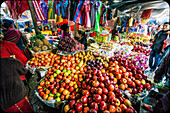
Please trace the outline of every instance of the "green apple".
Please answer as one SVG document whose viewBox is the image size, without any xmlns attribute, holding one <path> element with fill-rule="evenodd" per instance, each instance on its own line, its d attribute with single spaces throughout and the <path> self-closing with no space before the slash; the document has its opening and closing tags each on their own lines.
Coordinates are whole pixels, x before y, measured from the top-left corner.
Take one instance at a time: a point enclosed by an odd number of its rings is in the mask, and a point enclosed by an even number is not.
<svg viewBox="0 0 170 113">
<path fill-rule="evenodd" d="M 56 72 L 57 75 L 61 73 L 62 72 L 58 69 Z"/>
<path fill-rule="evenodd" d="M 60 96 L 59 98 L 58 96 L 55 100 L 58 102 L 62 101 L 61 100 Z"/>
<path fill-rule="evenodd" d="M 53 76 L 56 77 L 57 77 L 57 74 L 55 72 Z"/>
<path fill-rule="evenodd" d="M 70 76 L 71 72 L 71 71 L 69 70 L 67 71 Z"/>
<path fill-rule="evenodd" d="M 68 70 L 65 69 L 61 72 L 66 72 Z"/>
<path fill-rule="evenodd" d="M 58 91 L 56 94 L 57 97 L 60 97 L 61 95 Z"/>
</svg>

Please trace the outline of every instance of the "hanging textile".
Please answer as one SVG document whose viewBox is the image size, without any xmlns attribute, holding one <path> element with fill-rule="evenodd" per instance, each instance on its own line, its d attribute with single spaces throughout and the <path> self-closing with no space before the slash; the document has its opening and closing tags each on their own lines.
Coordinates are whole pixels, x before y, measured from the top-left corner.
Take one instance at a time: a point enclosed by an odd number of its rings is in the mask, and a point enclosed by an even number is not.
<svg viewBox="0 0 170 113">
<path fill-rule="evenodd" d="M 84 28 L 89 28 L 90 30 L 91 26 L 90 15 L 90 0 L 85 0 L 85 3 L 84 1 L 83 5 L 81 9 L 82 13 L 80 20 L 81 25 L 83 26 L 84 24 Z"/>
<path fill-rule="evenodd" d="M 141 24 L 145 24 L 149 21 L 148 20 L 150 17 L 152 10 L 153 9 L 147 9 L 149 10 L 145 10 L 142 12 L 141 19 Z"/>
<path fill-rule="evenodd" d="M 97 8 L 95 7 L 96 3 L 96 0 L 92 0 L 91 3 L 91 18 L 90 16 L 91 20 L 91 27 L 93 28 L 95 26 L 96 12 Z"/>
<path fill-rule="evenodd" d="M 84 2 L 83 0 L 79 0 L 79 2 L 77 6 L 77 7 L 73 20 L 75 22 L 81 24 L 80 22 L 81 12 L 82 14 L 81 9 Z"/>
<path fill-rule="evenodd" d="M 18 19 L 17 7 L 17 3 L 16 0 L 8 0 L 5 2 L 7 6 L 11 16 L 12 16 L 13 19 Z"/>
<path fill-rule="evenodd" d="M 61 12 L 61 17 L 64 19 L 68 19 L 68 0 L 63 0 L 60 2 Z"/>
<path fill-rule="evenodd" d="M 40 4 L 40 7 L 46 19 L 40 23 L 47 24 L 48 24 L 48 7 L 46 2 L 42 1 L 38 4 Z"/>
<path fill-rule="evenodd" d="M 17 0 L 17 6 L 18 12 L 17 12 L 19 17 L 21 17 L 22 13 L 27 10 L 29 9 L 28 1 L 26 0 Z"/>
<path fill-rule="evenodd" d="M 101 12 L 101 8 L 103 3 L 101 1 L 97 1 L 96 4 L 97 9 L 98 7 L 96 15 L 95 30 L 95 31 L 99 32 L 100 30 L 99 24 Z"/>
<path fill-rule="evenodd" d="M 78 3 L 78 0 L 71 0 L 70 3 L 71 1 L 70 6 L 70 17 L 69 17 L 72 22 L 74 17 L 73 15 L 75 14 Z"/>
<path fill-rule="evenodd" d="M 40 6 L 36 0 L 33 0 L 32 2 L 34 7 L 36 19 L 38 21 L 42 21 L 46 19 L 42 12 L 41 8 L 40 7 Z"/>
<path fill-rule="evenodd" d="M 60 23 L 64 21 L 63 20 L 61 17 L 61 7 L 60 2 L 62 1 L 57 0 L 55 3 L 55 10 L 56 18 L 55 16 L 56 20 L 56 23 Z"/>
<path fill-rule="evenodd" d="M 54 0 L 49 0 L 48 3 L 48 19 L 55 19 L 55 4 Z M 54 7 L 54 8 L 53 9 L 53 7 Z"/>
<path fill-rule="evenodd" d="M 133 23 L 133 18 L 132 16 L 129 20 L 129 27 L 131 27 Z"/>
</svg>

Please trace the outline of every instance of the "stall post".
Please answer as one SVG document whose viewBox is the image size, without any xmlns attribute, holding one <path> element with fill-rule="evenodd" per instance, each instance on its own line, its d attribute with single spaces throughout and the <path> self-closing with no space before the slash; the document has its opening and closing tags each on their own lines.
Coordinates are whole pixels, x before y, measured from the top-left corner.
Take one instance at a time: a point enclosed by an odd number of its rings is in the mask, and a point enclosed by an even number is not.
<svg viewBox="0 0 170 113">
<path fill-rule="evenodd" d="M 33 5 L 31 0 L 28 0 L 29 7 L 31 14 L 31 15 L 33 22 L 36 35 L 38 35 L 38 28 L 36 19 L 34 11 Z"/>
</svg>

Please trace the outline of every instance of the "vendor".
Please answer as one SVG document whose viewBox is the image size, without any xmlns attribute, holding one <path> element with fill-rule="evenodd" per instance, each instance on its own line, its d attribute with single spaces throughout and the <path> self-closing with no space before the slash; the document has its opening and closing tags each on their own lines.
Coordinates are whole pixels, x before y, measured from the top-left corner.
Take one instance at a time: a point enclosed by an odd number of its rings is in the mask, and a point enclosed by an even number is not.
<svg viewBox="0 0 170 113">
<path fill-rule="evenodd" d="M 44 27 L 44 31 L 48 31 L 49 29 L 49 28 L 46 24 Z"/>
<path fill-rule="evenodd" d="M 61 38 L 65 37 L 63 36 L 68 36 L 70 39 L 71 37 L 69 33 L 69 28 L 68 24 L 64 23 L 66 24 L 64 24 L 61 26 L 62 34 Z"/>
<path fill-rule="evenodd" d="M 21 80 L 19 76 L 21 75 L 19 74 L 27 74 L 27 71 L 23 66 L 21 62 L 13 58 L 1 58 L 0 61 L 1 66 L 0 69 L 1 74 L 0 79 L 1 79 L 0 88 L 0 104 L 1 110 L 3 110 L 5 112 L 34 112 L 30 103 L 26 87 L 25 87 L 23 82 Z"/>
<path fill-rule="evenodd" d="M 85 33 L 83 31 L 79 30 L 76 37 L 75 38 L 78 42 L 84 45 L 86 51 L 87 47 L 87 40 L 85 36 Z"/>
</svg>

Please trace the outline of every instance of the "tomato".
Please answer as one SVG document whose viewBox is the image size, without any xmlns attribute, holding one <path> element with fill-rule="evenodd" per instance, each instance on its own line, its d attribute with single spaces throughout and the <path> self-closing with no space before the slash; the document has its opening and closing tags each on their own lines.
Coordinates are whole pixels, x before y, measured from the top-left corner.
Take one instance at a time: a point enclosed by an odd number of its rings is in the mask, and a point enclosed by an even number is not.
<svg viewBox="0 0 170 113">
<path fill-rule="evenodd" d="M 39 96 L 40 94 L 41 98 L 45 93 L 44 92 L 40 92 Z"/>
<path fill-rule="evenodd" d="M 44 80 L 43 82 L 42 80 L 40 83 L 40 86 L 44 86 L 45 84 Z"/>
<path fill-rule="evenodd" d="M 52 96 L 50 96 L 46 99 L 49 101 L 53 100 L 55 98 Z"/>
<path fill-rule="evenodd" d="M 47 94 L 51 93 L 50 92 L 50 90 L 46 89 L 45 92 Z"/>
<path fill-rule="evenodd" d="M 40 88 L 38 91 L 38 93 L 41 93 L 43 90 L 43 88 Z"/>
<path fill-rule="evenodd" d="M 44 94 L 43 97 L 44 100 L 47 100 L 48 96 L 48 94 Z"/>
</svg>

